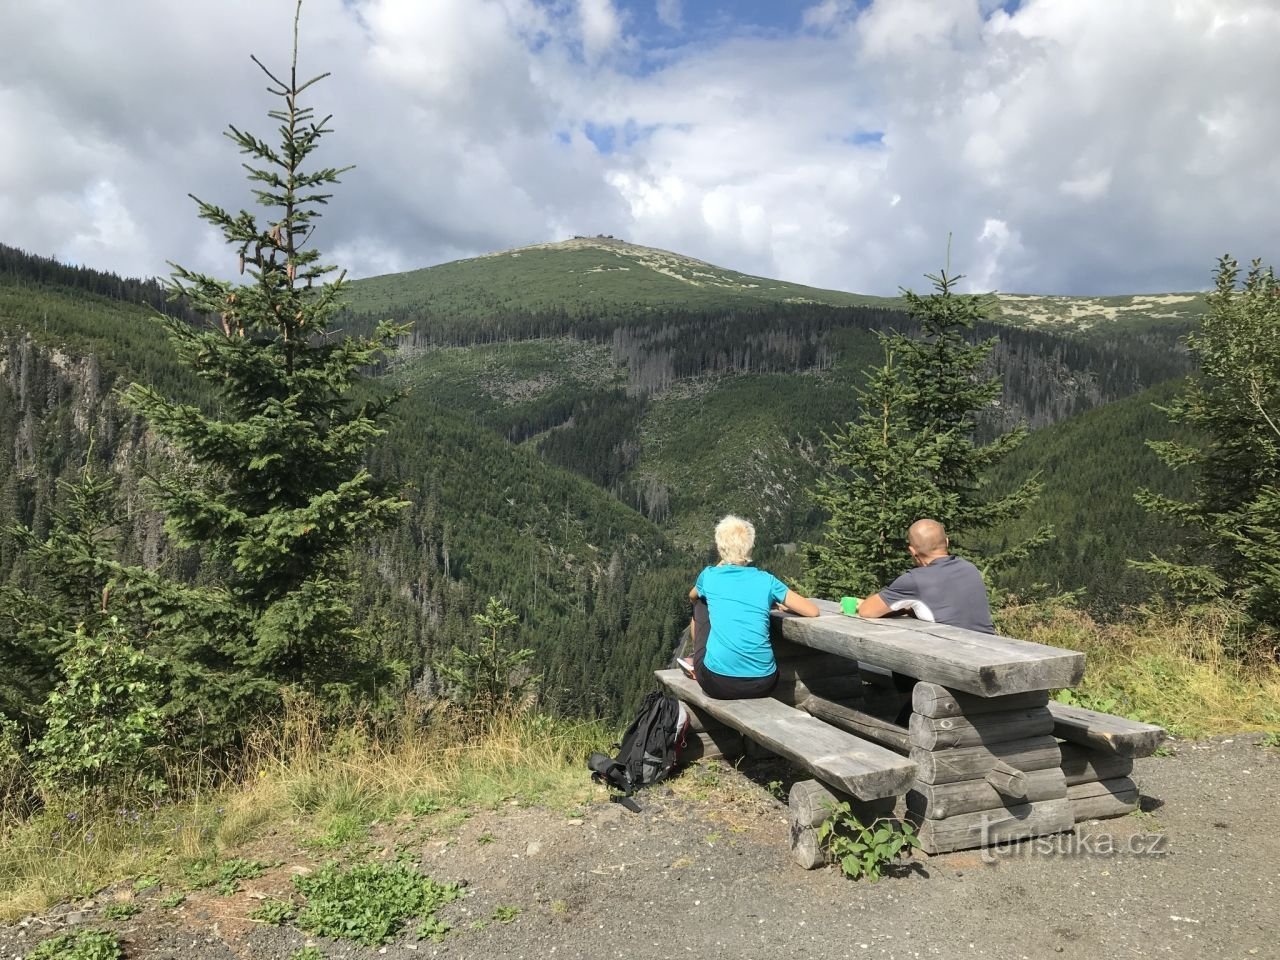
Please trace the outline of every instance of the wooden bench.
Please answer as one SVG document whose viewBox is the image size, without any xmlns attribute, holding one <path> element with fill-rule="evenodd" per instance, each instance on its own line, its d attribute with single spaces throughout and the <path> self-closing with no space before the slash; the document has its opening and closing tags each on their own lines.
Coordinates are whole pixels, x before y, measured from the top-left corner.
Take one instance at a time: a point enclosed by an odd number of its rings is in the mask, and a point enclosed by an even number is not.
<svg viewBox="0 0 1280 960">
<path fill-rule="evenodd" d="M 1167 732 L 1158 726 L 1052 701 L 1048 706 L 1054 722 L 1054 735 L 1061 739 L 1062 768 L 1067 782 L 1067 795 L 1075 822 L 1124 816 L 1139 806 L 1139 789 L 1131 777 L 1134 758 L 1151 756 L 1167 737 Z"/>
<path fill-rule="evenodd" d="M 697 683 L 678 670 L 662 670 L 655 674 L 672 695 L 739 732 L 745 737 L 793 763 L 838 790 L 863 800 L 895 797 L 904 793 L 916 779 L 916 763 L 890 750 L 835 728 L 803 711 L 772 698 L 745 700 L 719 700 L 708 697 Z"/>
<path fill-rule="evenodd" d="M 1152 755 L 1168 735 L 1166 731 L 1158 726 L 1052 701 L 1048 706 L 1054 722 L 1054 734 L 1061 739 L 1101 752 L 1132 759 Z"/>
</svg>

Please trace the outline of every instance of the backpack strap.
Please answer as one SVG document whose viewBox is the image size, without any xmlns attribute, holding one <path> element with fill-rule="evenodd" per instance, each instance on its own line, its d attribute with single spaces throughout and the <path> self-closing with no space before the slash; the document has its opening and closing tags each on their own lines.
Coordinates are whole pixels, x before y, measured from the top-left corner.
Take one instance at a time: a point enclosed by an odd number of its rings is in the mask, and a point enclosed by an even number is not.
<svg viewBox="0 0 1280 960">
<path fill-rule="evenodd" d="M 603 753 L 593 752 L 588 759 L 588 766 L 592 773 L 592 779 L 622 792 L 626 797 L 630 797 L 635 791 L 625 765 Z"/>
</svg>

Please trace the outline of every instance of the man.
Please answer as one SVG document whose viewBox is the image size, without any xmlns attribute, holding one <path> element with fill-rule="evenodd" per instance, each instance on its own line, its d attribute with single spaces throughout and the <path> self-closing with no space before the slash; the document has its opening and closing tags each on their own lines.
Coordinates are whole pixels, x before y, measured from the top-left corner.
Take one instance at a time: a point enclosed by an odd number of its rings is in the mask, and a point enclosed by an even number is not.
<svg viewBox="0 0 1280 960">
<path fill-rule="evenodd" d="M 931 519 L 920 519 L 908 531 L 908 549 L 917 567 L 898 577 L 887 587 L 861 600 L 857 608 L 858 616 L 877 619 L 898 612 L 907 612 L 921 620 L 951 625 L 989 634 L 995 634 L 985 584 L 979 570 L 969 561 L 949 554 L 949 541 L 942 523 Z"/>
<path fill-rule="evenodd" d="M 995 634 L 985 584 L 979 570 L 970 561 L 948 554 L 949 540 L 942 524 L 933 519 L 920 519 L 908 531 L 908 549 L 917 567 L 896 578 L 891 585 L 862 599 L 857 606 L 857 615 L 868 618 L 879 618 L 906 611 L 919 620 L 951 625 L 989 634 Z M 893 677 L 895 689 L 908 694 L 895 719 L 898 725 L 907 726 L 912 710 L 911 692 L 916 679 L 894 672 Z"/>
</svg>

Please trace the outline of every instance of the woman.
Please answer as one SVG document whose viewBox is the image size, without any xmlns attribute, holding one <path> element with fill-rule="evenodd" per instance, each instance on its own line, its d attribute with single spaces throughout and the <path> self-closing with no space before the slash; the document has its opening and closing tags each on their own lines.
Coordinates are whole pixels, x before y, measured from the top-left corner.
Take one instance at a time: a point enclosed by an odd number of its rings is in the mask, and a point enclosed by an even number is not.
<svg viewBox="0 0 1280 960">
<path fill-rule="evenodd" d="M 775 604 L 804 617 L 819 616 L 817 605 L 792 591 L 770 573 L 750 566 L 755 533 L 752 523 L 732 515 L 724 517 L 715 527 L 715 540 L 720 563 L 702 571 L 689 595 L 694 604 L 694 618 L 691 628 L 694 641 L 693 659 L 679 661 L 683 670 L 693 676 L 709 696 L 719 699 L 742 699 L 768 696 L 777 684 L 778 672 L 769 638 L 769 612 Z"/>
</svg>

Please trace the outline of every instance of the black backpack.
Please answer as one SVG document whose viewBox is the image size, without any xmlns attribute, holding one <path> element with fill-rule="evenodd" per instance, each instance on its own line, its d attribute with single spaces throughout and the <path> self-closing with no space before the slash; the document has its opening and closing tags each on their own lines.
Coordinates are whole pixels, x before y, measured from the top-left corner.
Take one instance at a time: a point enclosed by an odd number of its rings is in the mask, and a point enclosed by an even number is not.
<svg viewBox="0 0 1280 960">
<path fill-rule="evenodd" d="M 677 699 L 654 690 L 646 696 L 634 721 L 629 725 L 620 743 L 612 745 L 618 752 L 615 758 L 599 752 L 592 753 L 588 761 L 593 779 L 617 790 L 628 798 L 640 787 L 661 781 L 669 775 L 677 763 L 679 751 L 684 745 L 688 713 Z"/>
</svg>

